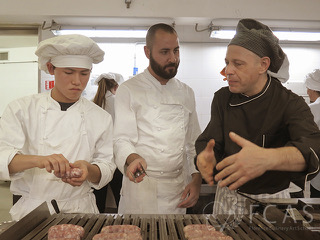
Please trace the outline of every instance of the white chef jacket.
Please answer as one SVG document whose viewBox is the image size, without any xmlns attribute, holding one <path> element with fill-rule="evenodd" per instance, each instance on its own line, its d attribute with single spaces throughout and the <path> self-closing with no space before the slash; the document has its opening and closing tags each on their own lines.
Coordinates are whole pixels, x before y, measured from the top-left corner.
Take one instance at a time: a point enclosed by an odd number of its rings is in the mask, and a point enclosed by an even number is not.
<svg viewBox="0 0 320 240">
<path fill-rule="evenodd" d="M 113 158 L 112 134 L 113 130 L 112 118 L 107 112 L 85 98 L 81 98 L 65 111 L 61 111 L 59 103 L 50 97 L 51 91 L 18 99 L 7 106 L 0 121 L 0 180 L 11 180 L 10 190 L 14 194 L 23 196 L 10 210 L 13 220 L 18 220 L 24 216 L 43 202 L 47 201 L 51 213 L 55 212 L 50 203 L 53 198 L 57 201 L 61 212 L 73 212 L 98 213 L 92 188 L 100 189 L 111 180 L 116 167 Z M 97 184 L 86 181 L 79 187 L 74 187 L 56 178 L 53 173 L 49 173 L 44 169 L 34 168 L 15 174 L 9 174 L 8 166 L 12 159 L 17 153 L 28 155 L 49 155 L 54 153 L 63 154 L 71 163 L 80 160 L 85 160 L 98 166 L 101 172 L 101 181 Z"/>
<path fill-rule="evenodd" d="M 124 175 L 119 206 L 119 213 L 182 213 L 186 210 L 175 208 L 179 203 L 182 191 L 191 178 L 191 174 L 198 172 L 195 168 L 194 163 L 195 150 L 194 145 L 195 141 L 201 132 L 195 108 L 195 99 L 193 90 L 188 86 L 175 78 L 170 79 L 166 85 L 161 85 L 146 68 L 144 72 L 126 81 L 119 86 L 115 99 L 114 144 L 115 161 L 119 169 Z M 126 159 L 132 153 L 137 153 L 147 161 L 147 175 L 141 183 L 136 184 L 130 181 L 125 174 L 125 167 Z M 134 203 L 132 199 L 137 199 Z"/>
<path fill-rule="evenodd" d="M 320 129 L 320 97 L 316 99 L 316 101 L 310 104 L 309 105 L 310 108 L 312 113 L 314 116 L 314 120 L 315 122 L 318 126 Z M 316 189 L 319 191 L 320 191 L 320 173 L 318 173 L 311 181 L 311 185 Z"/>
</svg>

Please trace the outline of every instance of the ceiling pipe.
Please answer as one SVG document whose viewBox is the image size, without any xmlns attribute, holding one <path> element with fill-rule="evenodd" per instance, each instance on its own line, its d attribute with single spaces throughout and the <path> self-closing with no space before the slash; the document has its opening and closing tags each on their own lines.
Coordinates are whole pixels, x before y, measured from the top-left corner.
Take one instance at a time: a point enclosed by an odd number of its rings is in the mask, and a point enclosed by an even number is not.
<svg viewBox="0 0 320 240">
<path fill-rule="evenodd" d="M 130 7 L 132 0 L 125 0 L 125 4 L 127 5 L 127 8 L 131 8 Z"/>
</svg>

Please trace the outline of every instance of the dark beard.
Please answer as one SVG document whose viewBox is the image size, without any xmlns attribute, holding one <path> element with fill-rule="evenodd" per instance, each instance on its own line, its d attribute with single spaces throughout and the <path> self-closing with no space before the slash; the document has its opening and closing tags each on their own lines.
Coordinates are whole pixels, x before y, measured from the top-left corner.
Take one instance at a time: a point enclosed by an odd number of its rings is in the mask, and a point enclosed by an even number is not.
<svg viewBox="0 0 320 240">
<path fill-rule="evenodd" d="M 166 65 L 163 67 L 156 62 L 154 58 L 153 59 L 151 52 L 150 54 L 150 64 L 151 68 L 154 72 L 155 74 L 164 79 L 168 80 L 172 78 L 177 74 L 177 70 L 179 65 L 179 62 L 175 63 L 173 63 Z M 170 71 L 166 71 L 167 66 L 168 67 L 176 67 L 173 69 L 168 70 Z"/>
</svg>

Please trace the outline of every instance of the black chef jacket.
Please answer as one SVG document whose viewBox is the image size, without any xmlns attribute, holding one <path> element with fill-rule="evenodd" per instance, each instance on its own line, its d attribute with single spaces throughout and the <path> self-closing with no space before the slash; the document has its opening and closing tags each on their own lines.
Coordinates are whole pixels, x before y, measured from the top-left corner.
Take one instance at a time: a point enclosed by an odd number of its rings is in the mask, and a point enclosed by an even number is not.
<svg viewBox="0 0 320 240">
<path fill-rule="evenodd" d="M 272 194 L 288 188 L 290 181 L 294 182 L 303 189 L 306 178 L 309 180 L 314 177 L 319 165 L 320 147 L 320 132 L 313 119 L 313 115 L 304 99 L 284 87 L 277 79 L 269 77 L 266 85 L 262 91 L 256 95 L 249 97 L 239 94 L 231 93 L 228 87 L 222 88 L 215 93 L 211 107 L 211 119 L 205 130 L 198 138 L 195 145 L 198 155 L 206 146 L 207 142 L 211 139 L 215 139 L 215 145 L 214 150 L 217 163 L 226 157 L 239 152 L 242 148 L 229 139 L 229 132 L 232 131 L 261 147 L 268 148 L 276 148 L 286 146 L 295 146 L 300 150 L 307 164 L 307 168 L 305 172 L 292 172 L 268 171 L 261 176 L 254 179 L 248 182 L 239 188 L 239 191 L 250 194 L 258 194 L 267 193 Z"/>
</svg>

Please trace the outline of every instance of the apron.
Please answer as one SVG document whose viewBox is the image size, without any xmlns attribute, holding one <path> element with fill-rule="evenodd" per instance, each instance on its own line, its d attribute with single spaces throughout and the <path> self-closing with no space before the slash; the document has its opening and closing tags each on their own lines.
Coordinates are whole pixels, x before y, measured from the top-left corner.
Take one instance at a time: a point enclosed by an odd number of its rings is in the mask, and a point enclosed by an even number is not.
<svg viewBox="0 0 320 240">
<path fill-rule="evenodd" d="M 246 198 L 237 193 L 235 190 L 230 190 L 226 187 L 221 188 L 217 185 L 214 203 L 213 208 L 213 215 L 221 214 L 234 215 L 236 219 L 241 220 L 243 215 L 250 213 L 250 201 Z M 252 198 L 257 200 L 267 198 L 290 198 L 290 194 L 288 189 L 284 190 L 274 194 L 257 194 L 259 195 L 245 194 Z"/>
<path fill-rule="evenodd" d="M 147 171 L 148 176 L 144 177 L 143 181 L 139 183 L 135 183 L 129 180 L 128 177 L 124 176 L 121 192 L 121 198 L 119 204 L 119 213 L 122 214 L 186 214 L 186 208 L 177 208 L 177 205 L 181 202 L 180 198 L 184 190 L 185 184 L 184 174 L 182 174 L 182 170 L 178 170 L 174 172 L 161 172 Z"/>
<path fill-rule="evenodd" d="M 48 97 L 47 103 L 42 113 L 39 127 L 41 128 L 41 139 L 38 150 L 38 155 L 48 156 L 52 154 L 61 154 L 72 163 L 78 160 L 87 160 L 91 159 L 87 133 L 84 120 L 83 104 L 81 99 L 76 103 L 67 111 L 62 111 L 56 107 L 52 108 L 47 106 L 53 101 Z M 29 194 L 23 195 L 15 205 L 10 210 L 13 220 L 18 220 L 27 214 L 46 200 L 51 214 L 55 212 L 50 202 L 55 199 L 61 212 L 88 213 L 99 213 L 95 203 L 95 198 L 87 181 L 86 181 L 79 187 L 75 187 L 63 182 L 52 173 L 48 173 L 45 169 L 33 168 L 25 171 L 28 175 L 30 182 L 30 189 Z"/>
</svg>

